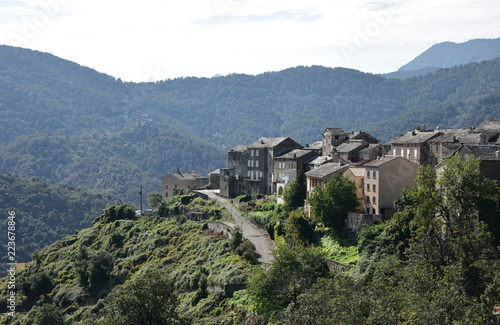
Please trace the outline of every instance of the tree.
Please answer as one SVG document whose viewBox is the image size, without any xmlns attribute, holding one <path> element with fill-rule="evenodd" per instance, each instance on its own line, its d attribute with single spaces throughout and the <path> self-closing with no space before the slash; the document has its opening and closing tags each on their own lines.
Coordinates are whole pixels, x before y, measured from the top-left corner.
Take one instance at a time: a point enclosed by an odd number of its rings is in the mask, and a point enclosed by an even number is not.
<svg viewBox="0 0 500 325">
<path fill-rule="evenodd" d="M 55 325 L 62 325 L 66 324 L 65 319 L 64 321 L 64 316 L 60 308 L 52 304 L 45 304 L 41 306 L 35 306 L 28 314 L 22 323 L 22 324 L 39 325 L 48 325 L 46 324 Z"/>
<path fill-rule="evenodd" d="M 153 324 L 157 325 L 166 324 L 178 324 L 182 323 L 175 309 L 179 306 L 179 301 L 176 294 L 173 282 L 169 279 L 167 275 L 159 270 L 156 270 L 149 273 L 140 275 L 128 281 L 114 293 L 109 304 L 104 311 L 106 315 L 104 319 L 104 324 L 131 324 L 144 325 Z"/>
<path fill-rule="evenodd" d="M 149 193 L 147 197 L 147 200 L 150 207 L 154 209 L 158 208 L 158 207 L 162 200 L 162 198 L 161 194 L 157 193 Z"/>
<path fill-rule="evenodd" d="M 271 314 L 286 307 L 291 303 L 296 303 L 299 295 L 309 290 L 317 278 L 327 275 L 327 269 L 321 250 L 311 246 L 307 247 L 302 245 L 293 245 L 285 243 L 277 248 L 273 253 L 275 259 L 267 268 L 254 276 L 251 280 L 248 286 L 248 291 L 251 298 L 262 312 Z"/>
<path fill-rule="evenodd" d="M 325 188 L 317 188 L 309 200 L 309 203 L 311 207 L 311 214 L 314 221 L 318 223 L 322 223 L 326 226 L 331 227 L 340 234 L 343 230 L 348 213 L 354 211 L 360 204 L 357 199 L 356 192 L 356 187 L 354 182 L 347 178 L 339 175 L 334 175 L 332 179 L 327 182 Z"/>
<path fill-rule="evenodd" d="M 298 171 L 297 176 L 284 190 L 283 198 L 285 202 L 285 209 L 289 211 L 299 208 L 304 206 L 304 202 L 306 198 L 307 188 L 306 178 L 302 165 Z"/>
</svg>

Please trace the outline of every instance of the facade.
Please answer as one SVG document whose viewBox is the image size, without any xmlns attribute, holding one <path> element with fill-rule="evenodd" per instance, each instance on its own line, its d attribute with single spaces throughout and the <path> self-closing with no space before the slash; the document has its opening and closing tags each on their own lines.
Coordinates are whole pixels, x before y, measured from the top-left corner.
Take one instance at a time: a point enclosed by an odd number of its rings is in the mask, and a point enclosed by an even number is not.
<svg viewBox="0 0 500 325">
<path fill-rule="evenodd" d="M 168 200 L 174 196 L 174 190 L 178 188 L 183 189 L 187 191 L 191 190 L 195 190 L 203 188 L 204 186 L 208 184 L 208 178 L 199 175 L 195 173 L 187 173 L 183 174 L 178 169 L 177 172 L 169 174 L 162 178 L 162 200 Z"/>
<path fill-rule="evenodd" d="M 274 158 L 286 152 L 302 148 L 302 146 L 289 137 L 269 138 L 264 137 L 249 145 L 240 145 L 232 149 L 228 153 L 228 168 L 221 171 L 220 185 L 221 187 L 221 195 L 231 197 L 246 194 L 258 193 L 259 194 L 274 194 L 276 189 L 273 185 L 273 176 Z"/>
<path fill-rule="evenodd" d="M 363 213 L 366 211 L 365 205 L 364 184 L 364 180 L 366 172 L 366 167 L 350 167 L 344 171 L 343 175 L 353 181 L 354 181 L 356 188 L 356 195 L 360 204 L 360 206 L 356 210 Z"/>
<path fill-rule="evenodd" d="M 334 149 L 348 139 L 347 134 L 342 128 L 328 128 L 323 132 L 322 139 L 322 144 L 323 146 L 322 151 L 322 155 L 326 156 L 330 154 Z"/>
<path fill-rule="evenodd" d="M 388 156 L 368 163 L 364 165 L 366 171 L 364 181 L 365 209 L 367 214 L 382 215 L 383 220 L 387 220 L 395 210 L 394 207 L 394 199 L 399 196 L 404 186 L 413 186 L 417 175 L 418 165 L 407 159 L 399 156 Z"/>
<path fill-rule="evenodd" d="M 389 141 L 386 145 L 390 146 L 388 154 L 394 157 L 401 157 L 410 161 L 418 165 L 431 164 L 433 155 L 432 155 L 428 141 L 441 135 L 441 132 L 433 130 L 427 130 L 424 125 L 422 128 L 418 127 L 417 129 Z"/>
</svg>

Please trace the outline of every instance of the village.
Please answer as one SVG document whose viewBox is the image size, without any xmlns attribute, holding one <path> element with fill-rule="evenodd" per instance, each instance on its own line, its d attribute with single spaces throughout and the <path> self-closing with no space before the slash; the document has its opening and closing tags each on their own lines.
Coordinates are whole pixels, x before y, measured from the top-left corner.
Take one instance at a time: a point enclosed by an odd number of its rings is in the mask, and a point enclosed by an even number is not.
<svg viewBox="0 0 500 325">
<path fill-rule="evenodd" d="M 228 163 L 226 168 L 221 168 L 205 176 L 194 173 L 183 173 L 179 170 L 162 178 L 162 200 L 169 200 L 177 189 L 183 189 L 187 192 L 203 189 L 214 189 L 220 197 L 229 198 L 250 194 L 274 195 L 278 204 L 282 202 L 283 190 L 297 175 L 300 169 L 304 170 L 307 181 L 307 197 L 310 197 L 317 187 L 323 187 L 335 175 L 342 175 L 351 179 L 356 185 L 358 200 L 360 204 L 356 212 L 349 213 L 346 224 L 346 232 L 352 239 L 366 225 L 373 225 L 389 219 L 396 210 L 394 206 L 394 199 L 398 197 L 405 186 L 410 187 L 414 185 L 419 165 L 428 165 L 436 169 L 438 174 L 442 163 L 447 157 L 456 153 L 466 158 L 471 155 L 481 159 L 480 169 L 483 175 L 500 183 L 500 120 L 487 120 L 479 125 L 464 129 L 427 129 L 425 125 L 420 126 L 383 144 L 377 139 L 364 131 L 348 132 L 341 128 L 326 128 L 322 135 L 322 140 L 303 146 L 288 137 L 263 137 L 249 145 L 239 145 L 228 151 Z M 303 208 L 309 211 L 306 201 Z"/>
</svg>

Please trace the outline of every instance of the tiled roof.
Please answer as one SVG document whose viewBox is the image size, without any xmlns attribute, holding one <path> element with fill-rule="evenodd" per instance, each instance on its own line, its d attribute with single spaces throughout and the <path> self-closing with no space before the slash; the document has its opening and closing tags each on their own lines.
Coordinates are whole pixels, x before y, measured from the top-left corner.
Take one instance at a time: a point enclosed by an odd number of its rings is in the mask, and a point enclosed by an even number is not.
<svg viewBox="0 0 500 325">
<path fill-rule="evenodd" d="M 304 174 L 308 177 L 315 178 L 323 178 L 332 174 L 341 172 L 349 167 L 349 165 L 341 165 L 334 163 L 329 163 L 322 165 Z"/>
<path fill-rule="evenodd" d="M 302 149 L 296 149 L 287 152 L 279 156 L 278 156 L 274 158 L 292 159 L 299 158 L 306 155 L 311 153 L 311 151 Z"/>
<path fill-rule="evenodd" d="M 230 151 L 233 152 L 243 152 L 247 150 L 247 146 L 245 145 L 237 145 L 237 146 L 231 149 Z"/>
<path fill-rule="evenodd" d="M 323 133 L 327 132 L 331 134 L 344 134 L 346 133 L 343 128 L 326 128 L 326 129 Z"/>
<path fill-rule="evenodd" d="M 425 132 L 416 130 L 418 131 L 411 131 L 401 136 L 395 138 L 386 143 L 389 144 L 396 145 L 399 144 L 418 144 L 423 143 L 441 134 L 440 131 L 425 131 Z"/>
<path fill-rule="evenodd" d="M 321 156 L 314 158 L 306 162 L 306 163 L 310 165 L 314 165 L 316 166 L 324 164 L 332 160 L 333 160 L 333 158 L 329 156 Z"/>
<path fill-rule="evenodd" d="M 370 162 L 364 165 L 366 167 L 377 167 L 389 162 L 396 159 L 400 158 L 401 159 L 405 159 L 398 156 L 385 156 L 387 157 L 382 157 L 376 160 Z"/>
<path fill-rule="evenodd" d="M 336 148 L 335 150 L 340 153 L 347 153 L 351 152 L 355 150 L 359 150 L 368 145 L 367 144 L 367 143 L 363 141 L 352 141 L 349 143 L 343 143 Z"/>
<path fill-rule="evenodd" d="M 470 129 L 447 129 L 445 130 L 440 130 L 441 134 L 437 137 L 433 138 L 428 142 L 433 143 L 453 143 L 457 142 L 467 144 L 479 144 L 481 141 L 481 133 L 472 133 Z"/>
<path fill-rule="evenodd" d="M 482 145 L 463 145 L 464 149 L 465 149 L 476 157 L 481 159 L 482 160 L 487 161 L 491 161 L 495 160 L 496 161 L 500 160 L 499 155 L 498 157 L 497 152 L 500 152 L 500 146 Z"/>
<path fill-rule="evenodd" d="M 485 120 L 474 130 L 477 131 L 485 131 L 492 132 L 490 131 L 499 132 L 500 134 L 500 120 Z"/>
<path fill-rule="evenodd" d="M 305 149 L 314 150 L 314 149 L 318 150 L 322 149 L 323 144 L 322 141 L 317 141 L 305 147 Z"/>
<path fill-rule="evenodd" d="M 365 174 L 365 168 L 361 167 L 350 167 L 349 170 L 355 177 L 363 177 Z"/>
<path fill-rule="evenodd" d="M 195 180 L 200 177 L 202 177 L 202 176 L 195 173 L 180 173 L 182 174 L 176 173 L 175 173 L 170 174 L 178 179 L 189 180 Z"/>
<path fill-rule="evenodd" d="M 287 139 L 287 137 L 262 137 L 249 146 L 247 147 L 258 148 L 271 148 L 276 146 Z"/>
</svg>

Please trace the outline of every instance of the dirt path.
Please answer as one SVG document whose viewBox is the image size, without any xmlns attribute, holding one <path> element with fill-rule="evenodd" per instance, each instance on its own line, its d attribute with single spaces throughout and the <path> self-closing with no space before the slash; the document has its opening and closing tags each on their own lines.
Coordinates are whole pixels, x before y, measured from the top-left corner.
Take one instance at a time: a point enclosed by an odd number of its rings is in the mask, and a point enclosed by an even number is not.
<svg viewBox="0 0 500 325">
<path fill-rule="evenodd" d="M 271 253 L 274 248 L 274 244 L 272 241 L 263 230 L 259 229 L 247 222 L 245 218 L 241 216 L 240 212 L 231 204 L 230 200 L 219 196 L 212 190 L 202 190 L 197 191 L 204 194 L 219 204 L 219 205 L 224 207 L 230 212 L 234 219 L 236 224 L 242 228 L 244 237 L 248 238 L 255 246 L 258 254 L 259 254 L 259 262 L 261 265 L 271 263 L 274 258 Z"/>
</svg>

